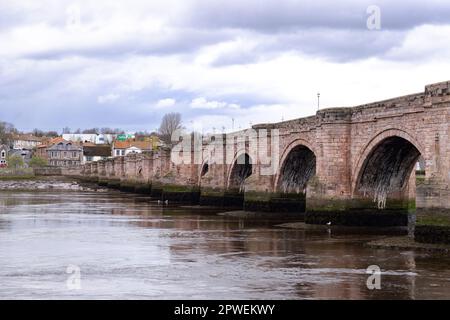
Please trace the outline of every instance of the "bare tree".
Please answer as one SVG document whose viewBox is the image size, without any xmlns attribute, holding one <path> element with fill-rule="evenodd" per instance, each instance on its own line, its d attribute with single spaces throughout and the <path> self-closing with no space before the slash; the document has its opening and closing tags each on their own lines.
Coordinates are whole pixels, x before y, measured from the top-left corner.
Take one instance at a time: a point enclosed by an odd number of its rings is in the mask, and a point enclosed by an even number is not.
<svg viewBox="0 0 450 320">
<path fill-rule="evenodd" d="M 122 129 L 118 128 L 113 128 L 115 129 L 106 127 L 105 128 L 101 128 L 100 132 L 103 134 L 122 134 L 125 132 Z"/>
<path fill-rule="evenodd" d="M 42 130 L 35 128 L 32 132 L 33 135 L 37 137 L 43 137 L 45 134 Z"/>
<path fill-rule="evenodd" d="M 47 131 L 49 132 L 45 132 L 44 135 L 48 137 L 57 137 L 59 136 L 58 132 L 54 131 Z"/>
<path fill-rule="evenodd" d="M 162 141 L 169 145 L 171 145 L 171 138 L 173 133 L 177 130 L 182 128 L 181 123 L 181 114 L 179 113 L 168 113 L 163 116 L 160 127 L 159 128 L 159 134 Z"/>
<path fill-rule="evenodd" d="M 100 132 L 98 128 L 92 128 L 90 129 L 86 129 L 81 132 L 84 134 L 99 134 L 99 132 Z"/>
<path fill-rule="evenodd" d="M 0 144 L 4 144 L 8 145 L 12 144 L 13 138 L 14 135 L 18 133 L 18 130 L 11 123 L 0 121 Z"/>
<path fill-rule="evenodd" d="M 70 134 L 71 133 L 71 129 L 68 127 L 64 127 L 62 131 L 63 134 Z"/>
</svg>

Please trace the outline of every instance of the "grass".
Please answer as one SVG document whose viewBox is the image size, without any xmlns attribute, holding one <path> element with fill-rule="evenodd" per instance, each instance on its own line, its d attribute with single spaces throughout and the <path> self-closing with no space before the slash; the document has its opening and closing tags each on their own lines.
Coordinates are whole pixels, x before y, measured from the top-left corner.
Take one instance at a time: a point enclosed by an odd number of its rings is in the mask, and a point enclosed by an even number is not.
<svg viewBox="0 0 450 320">
<path fill-rule="evenodd" d="M 33 180 L 37 178 L 36 176 L 32 175 L 14 175 L 8 176 L 4 175 L 0 175 L 0 181 L 7 181 L 24 180 Z"/>
<path fill-rule="evenodd" d="M 22 180 L 27 180 L 34 179 L 37 177 L 35 177 L 33 169 L 31 168 L 14 169 L 8 168 L 4 168 L 0 169 L 0 181 Z"/>
</svg>

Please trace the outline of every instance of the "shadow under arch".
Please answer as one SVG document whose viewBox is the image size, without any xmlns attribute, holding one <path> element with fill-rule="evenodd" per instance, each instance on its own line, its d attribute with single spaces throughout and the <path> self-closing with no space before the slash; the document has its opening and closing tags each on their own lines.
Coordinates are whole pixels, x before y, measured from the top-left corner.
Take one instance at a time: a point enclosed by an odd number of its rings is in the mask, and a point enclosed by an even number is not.
<svg viewBox="0 0 450 320">
<path fill-rule="evenodd" d="M 198 177 L 198 186 L 201 187 L 202 183 L 202 179 L 209 173 L 210 169 L 209 160 L 207 160 L 203 162 L 200 169 L 200 173 Z"/>
<path fill-rule="evenodd" d="M 355 173 L 353 189 L 353 197 L 362 201 L 364 207 L 372 208 L 380 210 L 397 210 L 408 212 L 415 208 L 415 181 L 413 186 L 409 186 L 410 178 L 415 178 L 412 174 L 417 163 L 422 154 L 418 145 L 409 139 L 408 134 L 398 134 L 398 132 L 386 132 L 374 138 L 365 149 L 361 156 Z"/>
<path fill-rule="evenodd" d="M 227 189 L 238 189 L 240 193 L 244 192 L 244 185 L 245 179 L 249 177 L 252 173 L 253 166 L 252 165 L 252 160 L 248 153 L 242 153 L 236 157 L 230 170 L 230 173 L 228 178 Z"/>
<path fill-rule="evenodd" d="M 305 213 L 306 208 L 306 195 L 307 185 L 309 181 L 316 173 L 316 163 L 317 161 L 315 153 L 302 141 L 298 141 L 289 147 L 281 160 L 281 165 L 278 174 L 276 178 L 274 187 L 276 196 L 272 200 L 272 207 L 278 207 L 278 211 L 284 211 Z"/>
<path fill-rule="evenodd" d="M 224 197 L 224 205 L 228 207 L 243 208 L 244 200 L 244 191 L 245 180 L 252 174 L 253 168 L 253 163 L 252 159 L 247 152 L 238 152 L 235 157 L 230 168 L 227 181 L 227 186 L 226 191 Z"/>
</svg>

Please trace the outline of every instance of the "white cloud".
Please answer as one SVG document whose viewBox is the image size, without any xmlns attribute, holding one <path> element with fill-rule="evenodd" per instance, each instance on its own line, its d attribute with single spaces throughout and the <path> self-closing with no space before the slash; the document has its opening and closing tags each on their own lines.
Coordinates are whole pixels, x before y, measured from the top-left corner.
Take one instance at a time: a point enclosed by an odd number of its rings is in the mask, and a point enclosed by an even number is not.
<svg viewBox="0 0 450 320">
<path fill-rule="evenodd" d="M 162 99 L 157 102 L 156 105 L 157 108 L 166 108 L 174 106 L 176 104 L 176 100 L 171 98 L 165 98 L 167 99 Z"/>
<path fill-rule="evenodd" d="M 107 95 L 98 96 L 97 101 L 100 104 L 110 103 L 115 101 L 120 98 L 120 95 L 116 94 L 105 94 Z"/>
<path fill-rule="evenodd" d="M 217 109 L 226 109 L 224 108 L 233 109 L 239 109 L 240 107 L 239 105 L 231 103 L 231 104 L 225 102 L 213 101 L 209 101 L 203 97 L 199 97 L 192 100 L 190 104 L 191 108 L 196 109 L 208 109 L 212 110 Z"/>
</svg>

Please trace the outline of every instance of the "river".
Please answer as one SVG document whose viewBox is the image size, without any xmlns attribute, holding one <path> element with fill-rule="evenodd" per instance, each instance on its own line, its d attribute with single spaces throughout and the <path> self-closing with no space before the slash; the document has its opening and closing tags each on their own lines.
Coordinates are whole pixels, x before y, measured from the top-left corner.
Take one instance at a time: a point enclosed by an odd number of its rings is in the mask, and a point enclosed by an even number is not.
<svg viewBox="0 0 450 320">
<path fill-rule="evenodd" d="M 289 229 L 276 226 L 283 222 L 276 219 L 237 218 L 217 215 L 222 209 L 176 206 L 171 204 L 164 206 L 145 197 L 113 191 L 95 192 L 82 190 L 54 191 L 17 191 L 0 191 L 0 299 L 423 299 L 450 299 L 450 257 L 441 254 L 371 248 L 364 245 L 368 240 L 381 238 L 384 234 L 375 235 L 358 228 L 355 232 L 341 232 L 337 229 L 306 227 L 298 229 Z M 366 283 L 367 279 L 366 268 L 371 265 L 378 265 L 381 269 L 381 289 L 368 290 Z"/>
</svg>

